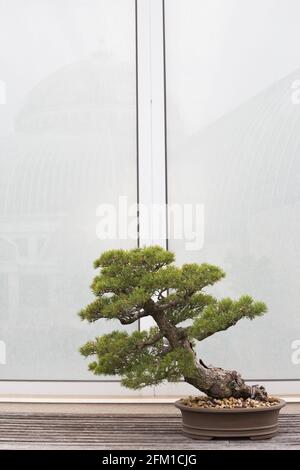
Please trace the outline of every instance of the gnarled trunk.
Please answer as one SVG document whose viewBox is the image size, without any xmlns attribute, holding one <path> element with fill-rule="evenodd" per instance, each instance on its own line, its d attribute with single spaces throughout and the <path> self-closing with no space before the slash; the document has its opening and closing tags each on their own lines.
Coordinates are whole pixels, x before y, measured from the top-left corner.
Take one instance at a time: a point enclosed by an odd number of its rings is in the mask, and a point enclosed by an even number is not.
<svg viewBox="0 0 300 470">
<path fill-rule="evenodd" d="M 171 324 L 164 314 L 157 312 L 151 312 L 162 334 L 168 341 L 172 349 L 182 347 L 193 354 L 195 362 L 195 372 L 189 376 L 185 376 L 184 380 L 195 388 L 211 397 L 223 399 L 232 396 L 236 398 L 249 398 L 261 400 L 265 401 L 268 397 L 265 387 L 257 385 L 251 386 L 247 385 L 239 373 L 234 370 L 230 371 L 215 367 L 205 365 L 202 360 L 198 361 L 192 346 L 183 329 L 177 327 Z"/>
<path fill-rule="evenodd" d="M 201 360 L 200 363 L 196 365 L 196 370 L 195 375 L 183 378 L 186 382 L 192 385 L 200 391 L 211 397 L 218 398 L 226 398 L 232 396 L 236 398 L 249 398 L 261 400 L 267 400 L 267 393 L 264 387 L 258 385 L 250 386 L 246 384 L 239 373 L 234 370 L 226 370 L 215 367 L 206 367 Z"/>
</svg>

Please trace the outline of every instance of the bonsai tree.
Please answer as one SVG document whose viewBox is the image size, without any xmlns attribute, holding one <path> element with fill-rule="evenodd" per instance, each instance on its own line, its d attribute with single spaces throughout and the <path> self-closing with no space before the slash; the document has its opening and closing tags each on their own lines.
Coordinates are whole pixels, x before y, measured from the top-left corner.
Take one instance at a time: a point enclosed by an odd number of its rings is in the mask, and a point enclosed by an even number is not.
<svg viewBox="0 0 300 470">
<path fill-rule="evenodd" d="M 206 365 L 201 358 L 197 359 L 195 351 L 196 341 L 202 341 L 220 331 L 226 330 L 244 318 L 251 320 L 266 313 L 266 305 L 261 302 L 255 302 L 248 294 L 234 301 L 229 298 L 219 300 L 205 292 L 205 288 L 214 284 L 226 276 L 219 267 L 207 264 L 184 264 L 181 268 L 174 265 L 174 254 L 158 246 L 128 250 L 113 250 L 105 252 L 95 261 L 94 266 L 101 269 L 90 287 L 97 298 L 80 312 L 81 318 L 89 322 L 94 322 L 100 319 L 117 320 L 123 325 L 129 325 L 145 317 L 152 317 L 156 325 L 145 331 L 115 331 L 98 337 L 82 346 L 80 350 L 85 357 L 93 356 L 94 360 L 89 364 L 89 369 L 95 374 L 120 375 L 124 386 L 135 389 L 158 384 L 164 381 L 177 381 L 182 378 L 198 390 L 213 398 L 224 398 L 232 396 L 236 398 L 250 398 L 266 400 L 268 395 L 262 386 L 248 386 L 238 372 Z"/>
</svg>

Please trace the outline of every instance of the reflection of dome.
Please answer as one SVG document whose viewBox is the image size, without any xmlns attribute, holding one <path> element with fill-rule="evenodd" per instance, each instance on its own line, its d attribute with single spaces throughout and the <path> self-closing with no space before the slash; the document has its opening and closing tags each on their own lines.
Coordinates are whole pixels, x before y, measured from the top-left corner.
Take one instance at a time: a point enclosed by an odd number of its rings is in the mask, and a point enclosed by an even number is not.
<svg viewBox="0 0 300 470">
<path fill-rule="evenodd" d="M 90 148 L 95 146 L 94 139 L 91 145 L 81 143 L 76 139 L 72 142 L 61 142 L 55 153 L 45 145 L 39 151 L 32 145 L 32 152 L 22 157 L 17 164 L 8 189 L 6 200 L 6 212 L 11 215 L 16 213 L 31 214 L 64 213 L 81 202 L 86 204 L 96 199 L 96 206 L 101 200 L 101 190 L 106 183 L 100 184 L 99 178 L 103 170 L 108 178 L 113 177 L 104 166 L 101 157 L 101 150 L 107 150 L 102 142 L 98 142 L 97 148 Z"/>
<path fill-rule="evenodd" d="M 118 181 L 120 194 L 128 194 L 128 185 L 132 178 L 129 172 L 135 158 L 135 136 L 133 131 L 135 120 L 135 80 L 128 65 L 116 64 L 109 58 L 101 56 L 65 66 L 40 82 L 30 93 L 15 123 L 16 133 L 12 158 L 5 151 L 3 166 L 6 171 L 8 167 L 8 158 L 13 164 L 5 184 L 5 193 L 0 203 L 0 212 L 10 215 L 19 214 L 63 214 L 79 206 L 84 209 L 92 210 L 109 195 L 111 186 Z M 120 157 L 130 163 L 124 173 L 125 165 L 120 163 Z"/>
<path fill-rule="evenodd" d="M 16 133 L 0 139 L 0 318 L 5 313 L 1 337 L 10 348 L 8 354 L 11 360 L 0 372 L 5 377 L 20 377 L 20 370 L 27 376 L 34 370 L 36 375 L 43 378 L 44 364 L 35 360 L 39 351 L 43 351 L 50 362 L 57 359 L 51 352 L 59 351 L 68 357 L 70 374 L 77 370 L 78 356 L 72 345 L 85 343 L 87 330 L 80 326 L 75 313 L 89 301 L 88 286 L 92 277 L 92 262 L 110 241 L 99 241 L 96 232 L 96 207 L 101 203 L 114 203 L 119 194 L 127 194 L 130 201 L 134 200 L 136 191 L 134 183 L 136 154 L 135 121 L 135 88 L 134 67 L 115 63 L 112 58 L 94 56 L 89 60 L 67 65 L 44 79 L 32 89 L 14 123 L 9 122 L 8 128 L 14 127 Z M 61 349 L 62 339 L 65 335 L 64 345 L 70 343 L 70 351 Z M 67 378 L 64 364 L 58 376 Z M 27 344 L 35 340 L 35 347 L 30 349 Z"/>
<path fill-rule="evenodd" d="M 174 139 L 173 156 L 173 166 L 175 175 L 181 174 L 179 182 L 169 182 L 170 191 L 176 195 L 176 200 L 197 201 L 205 204 L 207 217 L 206 224 L 206 232 L 209 239 L 232 239 L 237 233 L 245 231 L 241 222 L 259 212 L 277 210 L 291 204 L 300 204 L 300 118 L 299 107 L 291 103 L 291 85 L 300 73 L 296 71 L 273 85 L 193 136 L 184 142 L 179 152 L 176 138 Z M 188 160 L 182 158 L 183 151 L 188 156 Z M 212 226 L 212 232 L 207 233 Z"/>
<path fill-rule="evenodd" d="M 99 57 L 95 56 L 91 59 L 67 65 L 52 74 L 40 82 L 29 94 L 25 105 L 16 119 L 16 131 L 39 133 L 54 131 L 73 134 L 77 134 L 82 132 L 101 131 L 103 112 L 113 110 L 116 120 L 121 108 L 134 108 L 135 100 L 134 71 L 126 64 L 116 64 L 108 57 L 99 54 Z"/>
</svg>

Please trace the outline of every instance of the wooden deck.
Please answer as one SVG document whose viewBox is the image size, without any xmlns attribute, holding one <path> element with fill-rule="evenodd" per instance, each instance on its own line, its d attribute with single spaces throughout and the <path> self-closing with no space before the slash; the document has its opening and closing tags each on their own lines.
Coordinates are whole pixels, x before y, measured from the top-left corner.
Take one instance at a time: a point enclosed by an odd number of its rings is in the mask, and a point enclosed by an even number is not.
<svg viewBox="0 0 300 470">
<path fill-rule="evenodd" d="M 300 449 L 300 414 L 281 414 L 280 419 L 280 427 L 278 435 L 271 440 L 259 441 L 241 440 L 237 439 L 227 440 L 199 441 L 191 440 L 181 434 L 181 418 L 175 415 L 165 414 L 154 415 L 146 414 L 142 415 L 106 414 L 63 414 L 1 413 L 0 418 L 0 449 L 92 449 L 115 450 L 146 449 L 165 450 L 238 449 Z"/>
</svg>

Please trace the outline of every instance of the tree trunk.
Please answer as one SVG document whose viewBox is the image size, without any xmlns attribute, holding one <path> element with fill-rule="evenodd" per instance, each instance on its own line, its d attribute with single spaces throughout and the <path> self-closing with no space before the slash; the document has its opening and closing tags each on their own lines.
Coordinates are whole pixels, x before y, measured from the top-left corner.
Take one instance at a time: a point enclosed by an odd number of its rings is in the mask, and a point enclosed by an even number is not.
<svg viewBox="0 0 300 470">
<path fill-rule="evenodd" d="M 223 399 L 232 396 L 236 398 L 249 398 L 261 400 L 266 400 L 268 395 L 264 387 L 258 385 L 250 386 L 246 384 L 239 373 L 234 370 L 226 370 L 215 367 L 206 367 L 201 360 L 200 363 L 196 365 L 196 370 L 195 375 L 183 378 L 186 382 L 192 385 L 200 391 L 211 397 Z"/>
<path fill-rule="evenodd" d="M 229 397 L 242 398 L 246 399 L 251 398 L 265 401 L 268 396 L 264 387 L 257 385 L 251 386 L 247 385 L 238 372 L 234 370 L 231 371 L 205 365 L 202 360 L 198 361 L 192 346 L 183 329 L 177 327 L 171 324 L 164 314 L 159 312 L 151 312 L 159 328 L 163 335 L 168 341 L 172 349 L 182 347 L 194 355 L 195 363 L 195 372 L 193 375 L 184 377 L 185 382 L 190 384 L 200 391 L 211 397 L 220 399 Z"/>
</svg>

